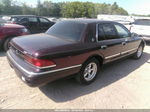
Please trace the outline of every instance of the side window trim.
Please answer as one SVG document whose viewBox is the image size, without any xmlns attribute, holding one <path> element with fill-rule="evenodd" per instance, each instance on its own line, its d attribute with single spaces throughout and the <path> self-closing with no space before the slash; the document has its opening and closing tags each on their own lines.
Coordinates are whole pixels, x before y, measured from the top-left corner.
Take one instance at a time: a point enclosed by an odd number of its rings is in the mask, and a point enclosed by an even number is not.
<svg viewBox="0 0 150 112">
<path fill-rule="evenodd" d="M 98 41 L 99 41 L 99 27 L 101 26 L 104 36 L 104 40 L 107 40 L 106 39 L 106 35 L 103 28 L 103 24 L 102 23 L 100 24 L 99 22 L 98 27 Z M 100 40 L 100 41 L 104 41 L 102 40 Z"/>
<path fill-rule="evenodd" d="M 99 25 L 103 25 L 103 23 L 97 23 L 96 26 L 96 42 L 100 42 L 98 39 L 98 38 L 99 34 L 98 36 L 99 30 Z M 106 40 L 102 40 L 100 41 L 104 41 Z M 105 36 L 105 33 L 104 34 Z"/>
</svg>

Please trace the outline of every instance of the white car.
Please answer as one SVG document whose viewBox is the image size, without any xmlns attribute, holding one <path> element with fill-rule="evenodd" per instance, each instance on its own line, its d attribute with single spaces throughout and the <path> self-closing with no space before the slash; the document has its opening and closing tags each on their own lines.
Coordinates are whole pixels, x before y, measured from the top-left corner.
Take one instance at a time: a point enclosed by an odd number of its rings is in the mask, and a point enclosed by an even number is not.
<svg viewBox="0 0 150 112">
<path fill-rule="evenodd" d="M 150 41 L 150 19 L 135 19 L 133 23 L 132 22 L 130 26 L 128 25 L 129 26 L 125 26 L 132 32 L 137 33 L 137 34 L 142 36 L 143 37 L 145 41 Z"/>
</svg>

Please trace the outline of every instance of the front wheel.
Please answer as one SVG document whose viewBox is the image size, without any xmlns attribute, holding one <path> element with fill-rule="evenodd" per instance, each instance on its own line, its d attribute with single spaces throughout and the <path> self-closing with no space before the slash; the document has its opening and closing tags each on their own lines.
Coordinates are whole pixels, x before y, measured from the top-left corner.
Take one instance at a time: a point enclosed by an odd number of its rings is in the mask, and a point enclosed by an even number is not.
<svg viewBox="0 0 150 112">
<path fill-rule="evenodd" d="M 133 58 L 136 59 L 140 59 L 143 53 L 144 46 L 142 45 L 141 44 L 138 48 L 137 52 L 133 55 Z"/>
<path fill-rule="evenodd" d="M 77 81 L 81 84 L 90 84 L 91 83 L 95 80 L 97 75 L 98 75 L 100 68 L 100 64 L 98 60 L 94 58 L 91 59 L 84 63 L 80 71 L 76 77 Z"/>
</svg>

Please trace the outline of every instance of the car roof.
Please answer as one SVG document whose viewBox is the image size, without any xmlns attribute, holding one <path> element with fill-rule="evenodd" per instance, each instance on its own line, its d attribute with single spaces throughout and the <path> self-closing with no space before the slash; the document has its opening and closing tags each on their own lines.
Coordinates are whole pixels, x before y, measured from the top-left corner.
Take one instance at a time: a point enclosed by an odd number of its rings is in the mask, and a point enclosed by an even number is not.
<svg viewBox="0 0 150 112">
<path fill-rule="evenodd" d="M 35 15 L 11 15 L 11 17 L 19 17 L 30 16 L 37 16 Z"/>
<path fill-rule="evenodd" d="M 12 15 L 11 18 L 18 18 L 31 17 L 38 17 L 34 15 Z"/>
<path fill-rule="evenodd" d="M 46 17 L 42 16 L 30 15 L 12 15 L 11 18 L 19 18 L 20 20 L 20 18 L 33 17 L 43 18 L 48 19 Z"/>
<path fill-rule="evenodd" d="M 93 19 L 70 19 L 68 20 L 63 20 L 66 21 L 70 21 L 82 23 L 87 24 L 89 24 L 96 23 L 94 24 L 99 23 L 118 23 L 114 21 L 103 20 Z"/>
</svg>

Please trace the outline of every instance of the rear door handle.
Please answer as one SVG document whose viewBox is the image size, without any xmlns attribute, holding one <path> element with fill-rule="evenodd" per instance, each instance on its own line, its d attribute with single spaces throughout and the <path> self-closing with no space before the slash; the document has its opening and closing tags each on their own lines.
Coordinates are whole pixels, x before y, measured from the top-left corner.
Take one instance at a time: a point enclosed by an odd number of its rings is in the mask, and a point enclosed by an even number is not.
<svg viewBox="0 0 150 112">
<path fill-rule="evenodd" d="M 126 42 L 122 42 L 122 45 L 126 45 Z"/>
<path fill-rule="evenodd" d="M 101 49 L 106 49 L 107 47 L 107 45 L 103 45 L 102 44 Z"/>
</svg>

